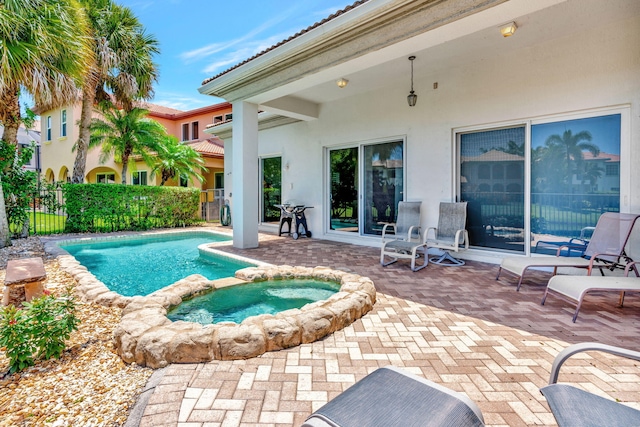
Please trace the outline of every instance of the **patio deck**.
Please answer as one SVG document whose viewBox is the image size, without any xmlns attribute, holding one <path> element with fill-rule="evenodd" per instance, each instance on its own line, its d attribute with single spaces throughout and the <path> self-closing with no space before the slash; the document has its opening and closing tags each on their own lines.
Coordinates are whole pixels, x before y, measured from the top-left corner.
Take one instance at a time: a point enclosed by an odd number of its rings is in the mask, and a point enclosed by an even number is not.
<svg viewBox="0 0 640 427">
<path fill-rule="evenodd" d="M 320 341 L 242 361 L 216 361 L 198 364 L 169 365 L 153 391 L 140 421 L 140 426 L 298 426 L 312 412 L 377 367 L 394 365 L 466 394 L 480 406 L 488 426 L 510 426 L 557 425 L 538 388 L 547 384 L 551 363 L 558 352 L 572 342 L 595 341 L 640 350 L 640 298 L 634 295 L 627 298 L 623 309 L 616 308 L 617 294 L 590 296 L 582 307 L 577 323 L 571 323 L 573 306 L 551 297 L 544 306 L 539 305 L 549 274 L 537 273 L 524 282 L 520 292 L 515 291 L 516 280 L 508 274 L 495 281 L 498 266 L 469 261 L 463 268 L 432 265 L 414 274 L 403 261 L 384 268 L 379 265 L 379 249 L 308 239 L 294 240 L 261 233 L 259 249 L 239 250 L 228 246 L 224 250 L 275 264 L 313 266 L 322 265 L 357 273 L 373 279 L 379 294 L 377 303 L 371 312 L 347 328 Z M 640 369 L 631 361 L 603 354 L 591 353 L 572 359 L 561 372 L 560 381 L 577 382 L 592 392 L 625 402 L 640 410 Z"/>
</svg>

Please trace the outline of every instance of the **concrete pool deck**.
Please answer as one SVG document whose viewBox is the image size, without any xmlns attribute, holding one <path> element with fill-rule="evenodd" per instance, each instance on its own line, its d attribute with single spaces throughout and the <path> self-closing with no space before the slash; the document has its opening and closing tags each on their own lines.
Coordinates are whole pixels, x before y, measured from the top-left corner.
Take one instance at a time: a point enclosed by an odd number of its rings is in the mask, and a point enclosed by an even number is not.
<svg viewBox="0 0 640 427">
<path fill-rule="evenodd" d="M 295 240 L 261 233 L 259 249 L 238 250 L 228 246 L 220 249 L 274 264 L 325 266 L 369 276 L 378 289 L 378 301 L 373 310 L 360 320 L 320 341 L 246 360 L 171 365 L 158 372 L 146 395 L 148 401 L 138 409 L 140 417 L 131 416 L 129 425 L 198 427 L 215 426 L 298 426 L 312 412 L 371 371 L 381 366 L 394 365 L 466 394 L 480 406 L 488 426 L 555 425 L 555 421 L 538 389 L 547 384 L 551 364 L 556 354 L 570 343 L 594 341 L 640 350 L 640 298 L 630 294 L 623 309 L 616 307 L 617 295 L 594 295 L 585 302 L 577 323 L 571 323 L 572 306 L 558 299 L 551 299 L 542 307 L 540 303 L 548 275 L 538 272 L 525 281 L 520 292 L 515 291 L 516 280 L 508 276 L 494 280 L 498 266 L 474 262 L 455 268 L 432 265 L 414 274 L 402 261 L 385 268 L 379 265 L 379 249 L 308 239 Z M 576 382 L 590 391 L 640 408 L 640 370 L 632 361 L 596 353 L 572 359 L 561 372 L 560 381 Z"/>
</svg>

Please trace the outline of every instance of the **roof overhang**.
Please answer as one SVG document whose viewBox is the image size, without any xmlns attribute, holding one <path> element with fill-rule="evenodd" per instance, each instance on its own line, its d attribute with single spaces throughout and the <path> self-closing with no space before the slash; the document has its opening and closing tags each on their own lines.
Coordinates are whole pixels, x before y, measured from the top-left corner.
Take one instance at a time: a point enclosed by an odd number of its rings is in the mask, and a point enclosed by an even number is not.
<svg viewBox="0 0 640 427">
<path fill-rule="evenodd" d="M 322 102 L 354 93 L 354 88 L 342 91 L 334 84 L 337 79 L 364 73 L 365 79 L 355 90 L 365 91 L 381 80 L 367 75 L 368 69 L 380 69 L 385 77 L 393 75 L 392 71 L 401 61 L 405 72 L 407 55 L 417 55 L 416 67 L 430 68 L 430 55 L 420 53 L 488 29 L 494 33 L 497 44 L 502 38 L 497 29 L 499 25 L 566 1 L 562 0 L 448 0 L 371 0 L 308 32 L 214 78 L 199 88 L 199 92 L 223 98 L 231 102 L 242 100 L 258 104 L 264 111 L 274 111 L 283 104 L 307 101 L 306 110 L 313 111 Z M 321 86 L 329 90 L 324 96 L 314 97 L 308 91 Z M 350 85 L 354 86 L 359 80 L 352 77 Z M 315 114 L 306 112 L 306 116 L 313 118 Z"/>
</svg>

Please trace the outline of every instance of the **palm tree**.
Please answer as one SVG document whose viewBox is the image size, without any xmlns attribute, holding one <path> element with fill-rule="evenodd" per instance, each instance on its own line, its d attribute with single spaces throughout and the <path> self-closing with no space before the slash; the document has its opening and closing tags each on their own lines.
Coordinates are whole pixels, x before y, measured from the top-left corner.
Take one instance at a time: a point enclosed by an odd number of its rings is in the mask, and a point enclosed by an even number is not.
<svg viewBox="0 0 640 427">
<path fill-rule="evenodd" d="M 126 180 L 129 160 L 133 156 L 140 156 L 146 164 L 151 165 L 153 160 L 153 152 L 159 152 L 161 141 L 167 138 L 165 128 L 156 121 L 146 118 L 148 110 L 135 107 L 130 111 L 118 109 L 111 103 L 104 103 L 101 112 L 104 119 L 93 118 L 91 124 L 91 133 L 89 147 L 101 146 L 100 162 L 104 162 L 112 156 L 115 161 L 122 164 L 122 184 L 126 184 Z"/>
<path fill-rule="evenodd" d="M 91 36 L 95 57 L 82 89 L 82 106 L 78 140 L 76 144 L 77 152 L 72 175 L 72 183 L 84 183 L 87 152 L 90 140 L 93 111 L 96 101 L 103 101 L 109 98 L 107 90 L 111 91 L 117 103 L 127 111 L 131 111 L 134 107 L 134 101 L 140 99 L 150 99 L 153 94 L 152 84 L 157 80 L 157 68 L 152 59 L 153 55 L 158 53 L 158 42 L 154 37 L 147 35 L 138 20 L 128 8 L 115 4 L 110 0 L 81 0 L 88 16 Z"/>
<path fill-rule="evenodd" d="M 13 145 L 17 145 L 17 132 L 21 122 L 19 95 L 21 88 L 30 93 L 37 104 L 53 108 L 77 98 L 76 84 L 80 84 L 93 54 L 86 38 L 86 20 L 83 10 L 75 0 L 23 0 L 21 1 L 3 1 L 0 8 L 0 121 L 4 126 L 3 140 Z"/>
<path fill-rule="evenodd" d="M 204 165 L 204 161 L 199 153 L 190 146 L 180 143 L 176 137 L 172 135 L 168 135 L 159 148 L 151 173 L 152 176 L 160 172 L 162 187 L 169 179 L 178 178 L 187 179 L 192 176 L 202 183 L 204 179 L 201 172 L 208 172 Z"/>
<path fill-rule="evenodd" d="M 561 135 L 555 134 L 549 136 L 544 143 L 548 147 L 556 146 L 562 149 L 565 162 L 567 183 L 571 183 L 571 177 L 574 173 L 578 173 L 583 161 L 583 151 L 588 151 L 592 153 L 595 158 L 601 152 L 597 145 L 587 142 L 592 140 L 592 136 L 590 132 L 586 131 L 581 131 L 575 134 L 575 136 L 570 129 L 565 131 Z"/>
<path fill-rule="evenodd" d="M 85 37 L 86 31 L 86 19 L 82 9 L 75 0 L 22 0 L 18 1 L 3 1 L 0 5 L 0 121 L 4 126 L 2 139 L 12 145 L 17 145 L 17 133 L 22 119 L 20 114 L 19 95 L 21 88 L 30 93 L 38 104 L 54 107 L 75 99 L 77 93 L 76 86 L 84 75 L 87 65 L 91 60 L 92 52 Z M 11 244 L 1 182 L 0 183 L 0 248 Z"/>
</svg>

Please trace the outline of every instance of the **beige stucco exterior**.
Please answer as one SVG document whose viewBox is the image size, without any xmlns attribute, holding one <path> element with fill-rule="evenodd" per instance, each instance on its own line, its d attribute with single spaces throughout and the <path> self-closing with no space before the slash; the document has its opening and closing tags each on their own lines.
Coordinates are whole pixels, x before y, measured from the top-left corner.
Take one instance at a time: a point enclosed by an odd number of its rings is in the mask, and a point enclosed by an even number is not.
<svg viewBox="0 0 640 427">
<path fill-rule="evenodd" d="M 67 181 L 72 175 L 75 158 L 73 147 L 78 138 L 79 128 L 77 124 L 80 119 L 81 111 L 80 104 L 42 112 L 40 116 L 42 129 L 41 168 L 42 178 L 49 182 Z M 221 103 L 185 112 L 148 104 L 150 112 L 149 117 L 159 122 L 166 128 L 168 133 L 187 143 L 194 144 L 212 137 L 203 133 L 207 125 L 213 123 L 214 118 L 231 114 L 231 104 Z M 111 158 L 103 163 L 100 162 L 100 148 L 90 149 L 87 158 L 85 183 L 97 183 L 99 176 L 113 174 L 115 183 L 120 183 L 122 167 Z M 204 150 L 199 150 L 209 171 L 203 174 L 205 179 L 203 183 L 192 179 L 187 186 L 205 189 L 213 189 L 215 185 L 215 174 L 224 172 L 223 150 Z M 129 163 L 127 183 L 132 184 L 132 173 L 147 171 L 147 185 L 159 185 L 161 177 L 157 175 L 151 178 L 150 169 L 144 162 L 133 159 Z M 66 110 L 66 135 L 63 135 L 62 114 Z M 182 131 L 183 125 L 188 125 L 189 135 L 183 138 Z M 171 180 L 164 184 L 171 187 L 179 185 L 178 180 Z M 192 134 L 194 123 L 198 130 L 197 136 Z M 48 120 L 52 122 L 48 133 Z"/>
</svg>

